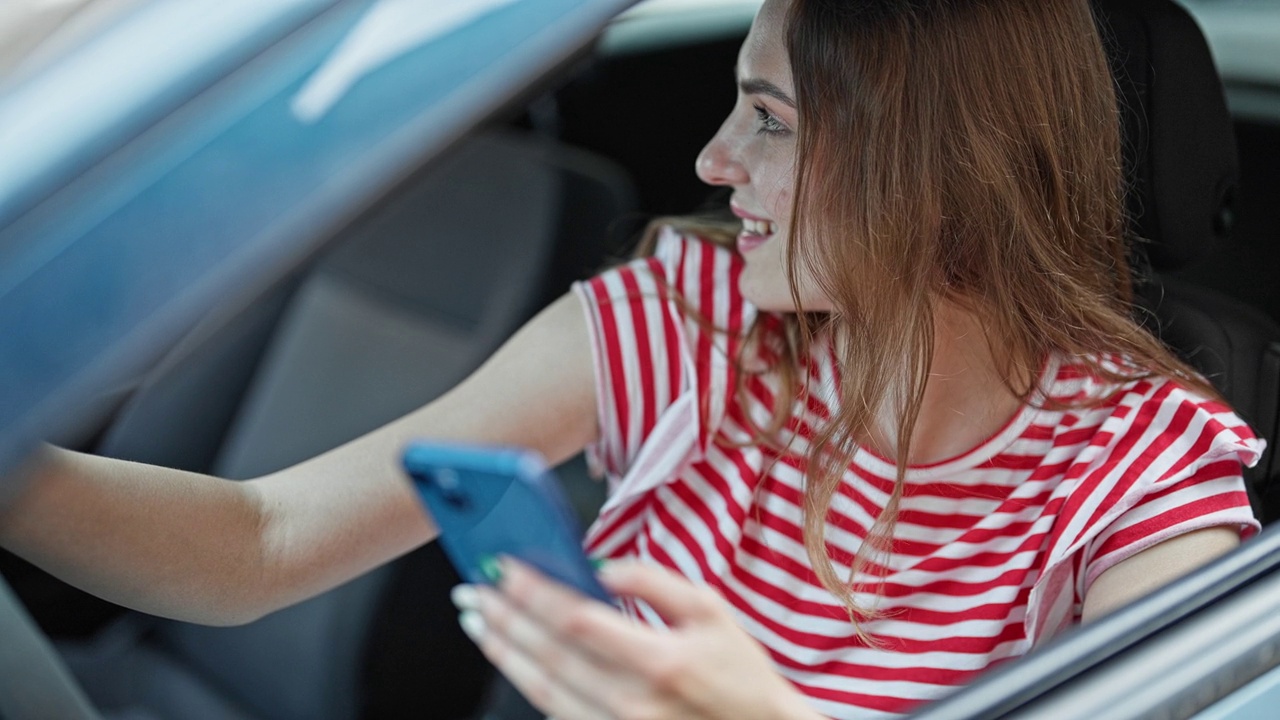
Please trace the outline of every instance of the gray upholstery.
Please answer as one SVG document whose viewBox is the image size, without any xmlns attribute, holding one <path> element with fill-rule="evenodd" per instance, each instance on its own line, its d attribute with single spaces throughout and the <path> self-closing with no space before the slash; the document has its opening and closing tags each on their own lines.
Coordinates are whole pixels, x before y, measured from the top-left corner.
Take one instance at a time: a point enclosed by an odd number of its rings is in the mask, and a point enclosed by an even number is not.
<svg viewBox="0 0 1280 720">
<path fill-rule="evenodd" d="M 255 476 L 297 462 L 413 409 L 457 383 L 536 310 L 541 280 L 553 254 L 561 180 L 544 144 L 505 137 L 479 137 L 450 155 L 411 191 L 392 199 L 358 227 L 323 262 L 289 308 L 216 466 L 217 474 L 233 477 Z"/>
<path fill-rule="evenodd" d="M 55 717 L 70 720 L 94 720 L 98 717 L 81 688 L 76 685 L 64 662 L 60 660 L 47 640 L 37 629 L 30 616 L 4 580 L 0 577 L 0 656 L 0 718 L 8 717 L 13 719 Z"/>
<path fill-rule="evenodd" d="M 110 456 L 195 471 L 210 471 L 218 456 L 227 430 L 285 306 L 300 280 L 295 276 L 228 320 L 215 317 L 200 327 L 147 376 L 105 432 L 97 452 Z"/>
<path fill-rule="evenodd" d="M 253 477 L 292 464 L 362 434 L 434 398 L 466 376 L 547 299 L 544 283 L 563 236 L 573 199 L 564 192 L 566 184 L 591 186 L 600 218 L 628 209 L 631 191 L 624 175 L 609 165 L 532 135 L 490 134 L 469 139 L 344 231 L 338 243 L 308 272 L 238 318 L 187 343 L 134 396 L 104 438 L 103 452 L 241 478 Z M 115 711 L 162 717 L 216 717 L 219 703 L 249 718 L 324 720 L 355 717 L 361 708 L 359 676 L 369 629 L 392 570 L 384 568 L 323 595 L 239 628 L 212 628 L 154 619 L 125 618 L 137 626 L 134 645 L 106 635 L 95 645 L 67 648 L 74 668 L 95 700 Z M 604 227 L 574 227 L 572 231 L 604 234 Z M 407 622 L 452 622 L 452 618 L 426 617 Z M 147 678 L 130 684 L 121 679 L 135 672 Z"/>
<path fill-rule="evenodd" d="M 67 664 L 78 677 L 107 720 L 163 720 L 180 717 L 189 720 L 252 720 L 252 716 L 224 694 L 218 686 L 174 660 L 168 653 L 144 641 L 145 634 L 151 632 L 150 622 L 138 615 L 128 615 L 104 629 L 91 643 L 61 645 L 60 649 Z"/>
</svg>

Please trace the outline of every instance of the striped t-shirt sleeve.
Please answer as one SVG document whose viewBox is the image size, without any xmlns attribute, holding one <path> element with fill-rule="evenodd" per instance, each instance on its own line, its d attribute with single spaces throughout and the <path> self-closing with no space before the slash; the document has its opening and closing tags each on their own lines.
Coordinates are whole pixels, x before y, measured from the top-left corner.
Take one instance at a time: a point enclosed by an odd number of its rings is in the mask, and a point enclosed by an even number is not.
<svg viewBox="0 0 1280 720">
<path fill-rule="evenodd" d="M 1188 397 L 1180 392 L 1164 401 L 1180 403 L 1178 415 L 1189 416 L 1189 421 L 1176 426 L 1156 440 L 1167 445 L 1161 452 L 1178 455 L 1153 482 L 1133 484 L 1141 494 L 1126 511 L 1111 522 L 1094 537 L 1085 550 L 1080 588 L 1085 594 L 1098 576 L 1121 561 L 1170 538 L 1209 527 L 1227 527 L 1237 530 L 1243 539 L 1252 536 L 1260 527 L 1251 510 L 1242 475 L 1243 467 L 1256 461 L 1260 444 L 1246 425 L 1225 406 Z M 1177 438 L 1169 435 L 1175 430 L 1179 431 Z"/>
<path fill-rule="evenodd" d="M 663 233 L 653 256 L 631 261 L 573 286 L 583 302 L 592 339 L 596 377 L 599 440 L 588 452 L 605 473 L 616 478 L 625 474 L 661 415 L 674 401 L 686 381 L 684 341 L 680 318 L 680 305 L 676 298 L 688 242 L 671 233 Z"/>
</svg>

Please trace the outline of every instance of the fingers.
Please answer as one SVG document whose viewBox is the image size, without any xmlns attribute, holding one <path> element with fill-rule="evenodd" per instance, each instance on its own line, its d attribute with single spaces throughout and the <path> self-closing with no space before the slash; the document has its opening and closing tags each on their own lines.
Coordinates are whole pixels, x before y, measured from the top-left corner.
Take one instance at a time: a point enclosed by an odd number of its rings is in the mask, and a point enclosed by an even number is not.
<svg viewBox="0 0 1280 720">
<path fill-rule="evenodd" d="M 632 653 L 640 638 L 631 622 L 611 607 L 568 590 L 528 569 L 511 567 L 504 562 L 501 593 L 489 587 L 459 586 L 453 593 L 455 602 L 464 612 L 460 621 L 488 658 L 539 708 L 564 720 L 579 717 L 605 718 L 614 716 L 609 711 L 619 697 L 629 696 L 633 680 L 628 672 L 620 670 L 615 661 Z M 621 638 L 603 642 L 593 628 L 614 626 L 623 631 Z M 513 583 L 523 602 L 516 601 L 508 589 Z M 536 614 L 528 608 L 537 606 Z"/>
<path fill-rule="evenodd" d="M 709 588 L 693 584 L 686 578 L 662 567 L 626 561 L 607 564 L 601 572 L 601 581 L 615 595 L 635 597 L 646 602 L 673 627 L 717 617 L 724 612 L 724 605 L 718 594 Z"/>
<path fill-rule="evenodd" d="M 575 720 L 581 718 L 608 718 L 609 714 L 557 677 L 567 671 L 563 666 L 547 664 L 528 654 L 518 641 L 498 630 L 488 628 L 477 610 L 465 610 L 460 617 L 462 627 L 484 654 L 530 702 L 541 710 L 564 720 Z"/>
<path fill-rule="evenodd" d="M 652 630 L 636 625 L 612 607 L 586 597 L 571 589 L 540 574 L 536 570 L 514 560 L 504 559 L 501 588 L 505 597 L 522 612 L 560 638 L 590 654 L 597 663 L 631 666 L 650 652 L 653 641 Z"/>
<path fill-rule="evenodd" d="M 681 627 L 667 633 L 636 625 L 611 607 L 582 595 L 517 562 L 503 560 L 500 589 L 463 587 L 454 596 L 463 614 L 461 623 L 487 656 L 537 707 L 563 720 L 618 717 L 776 717 L 793 715 L 778 709 L 801 706 L 788 700 L 796 691 L 777 674 L 763 649 L 733 623 L 732 614 L 716 593 L 663 570 L 627 563 L 609 567 L 601 578 L 618 594 L 640 598 Z"/>
</svg>

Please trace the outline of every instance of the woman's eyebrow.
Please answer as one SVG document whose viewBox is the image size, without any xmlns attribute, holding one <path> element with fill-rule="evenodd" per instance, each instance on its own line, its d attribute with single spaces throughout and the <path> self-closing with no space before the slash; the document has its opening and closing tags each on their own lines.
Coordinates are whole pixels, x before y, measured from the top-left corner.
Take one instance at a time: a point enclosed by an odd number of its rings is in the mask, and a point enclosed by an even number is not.
<svg viewBox="0 0 1280 720">
<path fill-rule="evenodd" d="M 795 101 L 776 85 L 766 80 L 754 78 L 746 78 L 738 81 L 739 87 L 744 94 L 756 94 L 765 95 L 776 99 L 794 109 L 796 107 Z"/>
</svg>

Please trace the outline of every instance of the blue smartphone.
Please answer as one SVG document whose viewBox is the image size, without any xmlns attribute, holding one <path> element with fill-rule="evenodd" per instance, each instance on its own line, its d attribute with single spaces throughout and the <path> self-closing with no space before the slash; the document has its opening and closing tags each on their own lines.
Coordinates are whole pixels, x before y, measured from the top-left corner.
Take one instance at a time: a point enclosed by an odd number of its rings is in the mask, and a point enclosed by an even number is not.
<svg viewBox="0 0 1280 720">
<path fill-rule="evenodd" d="M 553 473 L 537 453 L 519 448 L 445 443 L 415 442 L 404 451 L 403 466 L 412 479 L 420 497 L 440 529 L 440 543 L 456 569 L 466 582 L 493 584 L 497 578 L 497 557 L 507 554 L 588 596 L 613 605 L 614 599 L 595 576 L 594 566 L 582 550 L 578 525 Z"/>
</svg>

